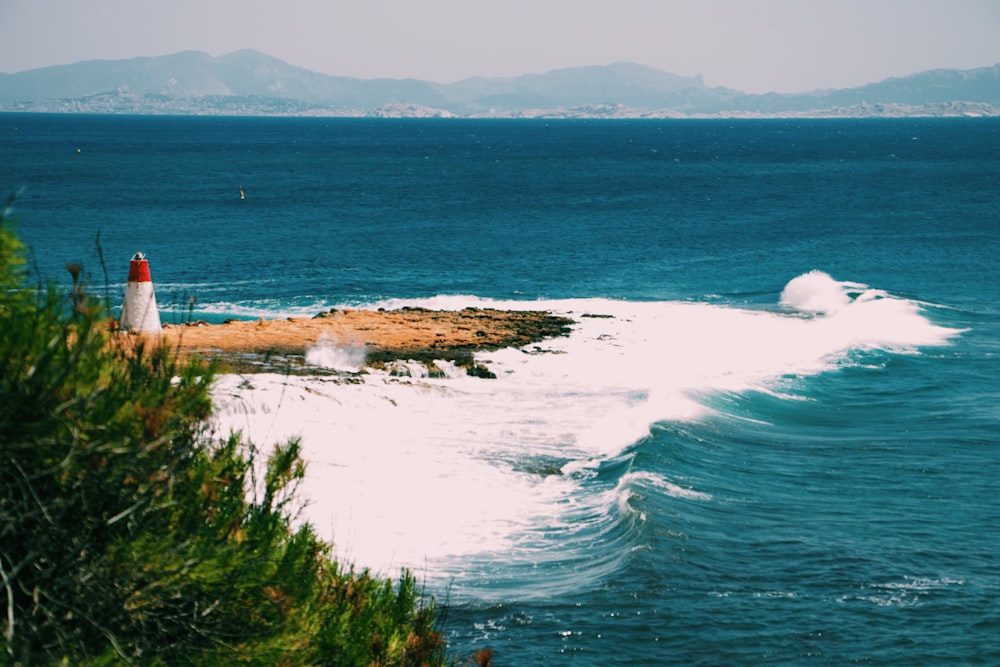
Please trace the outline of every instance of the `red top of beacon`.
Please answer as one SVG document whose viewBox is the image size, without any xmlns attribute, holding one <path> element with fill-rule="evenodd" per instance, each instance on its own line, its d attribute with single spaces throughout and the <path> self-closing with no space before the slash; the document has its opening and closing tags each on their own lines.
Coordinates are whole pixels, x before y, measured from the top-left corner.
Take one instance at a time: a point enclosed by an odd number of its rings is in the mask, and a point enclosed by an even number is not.
<svg viewBox="0 0 1000 667">
<path fill-rule="evenodd" d="M 131 258 L 128 282 L 152 282 L 148 262 L 142 252 L 138 252 Z"/>
</svg>

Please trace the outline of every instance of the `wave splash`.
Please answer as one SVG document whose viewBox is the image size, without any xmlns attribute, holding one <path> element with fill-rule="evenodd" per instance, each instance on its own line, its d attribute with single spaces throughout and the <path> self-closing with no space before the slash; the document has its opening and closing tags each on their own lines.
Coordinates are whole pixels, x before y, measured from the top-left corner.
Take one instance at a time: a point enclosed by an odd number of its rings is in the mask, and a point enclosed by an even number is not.
<svg viewBox="0 0 1000 667">
<path fill-rule="evenodd" d="M 912 351 L 921 346 L 945 345 L 951 337 L 961 332 L 933 325 L 920 311 L 919 304 L 911 300 L 894 297 L 884 291 L 859 283 L 836 280 L 824 272 L 813 270 L 790 281 L 781 293 L 779 304 L 787 310 L 825 318 L 815 329 L 839 352 L 845 348 L 882 349 L 895 352 Z"/>
<path fill-rule="evenodd" d="M 686 302 L 626 302 L 596 299 L 533 302 L 530 306 L 568 315 L 577 322 L 570 335 L 525 350 L 509 349 L 477 355 L 498 375 L 494 381 L 458 375 L 441 378 L 402 378 L 370 370 L 346 382 L 337 377 L 221 376 L 216 387 L 219 430 L 238 429 L 259 445 L 299 435 L 309 467 L 302 491 L 309 502 L 302 516 L 333 541 L 339 556 L 390 575 L 399 566 L 421 572 L 431 586 L 447 586 L 453 597 L 513 597 L 551 594 L 555 590 L 587 590 L 616 569 L 631 550 L 641 546 L 645 515 L 632 509 L 632 494 L 656 492 L 685 502 L 712 503 L 712 496 L 670 478 L 670 471 L 632 471 L 632 453 L 657 422 L 700 419 L 709 410 L 697 398 L 714 392 L 773 391 L 790 377 L 800 379 L 839 367 L 857 349 L 881 349 L 893 353 L 918 353 L 921 346 L 946 344 L 957 331 L 933 325 L 913 302 L 813 271 L 789 282 L 774 310 L 753 310 Z M 312 350 L 313 362 L 355 370 L 358 360 L 335 358 L 345 351 L 328 342 Z M 490 307 L 524 309 L 525 302 L 489 302 Z M 396 304 L 428 307 L 426 301 Z M 450 296 L 450 307 L 463 306 Z"/>
<path fill-rule="evenodd" d="M 322 334 L 317 342 L 305 350 L 305 360 L 307 364 L 323 368 L 348 372 L 357 372 L 361 370 L 365 363 L 366 354 L 363 345 L 348 343 L 343 343 L 326 335 Z"/>
</svg>

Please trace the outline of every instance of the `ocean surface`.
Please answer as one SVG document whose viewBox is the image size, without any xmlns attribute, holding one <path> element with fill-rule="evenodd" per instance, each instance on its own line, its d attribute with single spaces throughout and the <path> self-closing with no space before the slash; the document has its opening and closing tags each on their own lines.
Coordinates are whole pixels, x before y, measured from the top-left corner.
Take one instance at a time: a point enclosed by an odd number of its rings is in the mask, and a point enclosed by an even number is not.
<svg viewBox="0 0 1000 667">
<path fill-rule="evenodd" d="M 312 362 L 338 371 L 320 376 L 222 376 L 216 387 L 219 429 L 239 428 L 259 446 L 300 435 L 309 464 L 303 513 L 346 559 L 391 576 L 409 566 L 447 609 L 442 623 L 456 657 L 489 645 L 498 665 L 1000 665 L 1000 119 L 555 121 L 194 118 L 0 114 L 0 186 L 5 194 L 24 187 L 14 206 L 40 278 L 67 282 L 66 262 L 82 262 L 94 288 L 119 303 L 133 252 L 147 253 L 163 320 L 308 316 L 333 307 L 497 307 L 554 311 L 577 320 L 569 337 L 478 356 L 498 377 L 488 381 L 451 370 L 442 378 L 358 372 L 355 341 L 322 341 L 308 351 Z"/>
</svg>

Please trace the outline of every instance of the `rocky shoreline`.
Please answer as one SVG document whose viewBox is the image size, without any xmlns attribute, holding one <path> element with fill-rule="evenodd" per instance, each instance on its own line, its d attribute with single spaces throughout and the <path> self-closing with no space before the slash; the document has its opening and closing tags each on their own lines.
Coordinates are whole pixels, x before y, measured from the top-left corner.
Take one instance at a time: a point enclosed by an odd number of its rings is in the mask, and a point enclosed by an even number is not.
<svg viewBox="0 0 1000 667">
<path fill-rule="evenodd" d="M 432 376 L 435 372 L 434 361 L 443 360 L 465 369 L 472 375 L 491 378 L 492 372 L 474 360 L 473 353 L 511 347 L 522 347 L 567 334 L 575 320 L 543 311 L 519 311 L 479 308 L 446 311 L 417 308 L 404 308 L 396 310 L 329 310 L 310 318 L 231 320 L 221 324 L 196 323 L 163 328 L 162 340 L 177 349 L 182 356 L 194 354 L 217 362 L 222 372 L 279 372 L 295 374 L 319 374 L 332 371 L 307 362 L 306 351 L 313 346 L 325 344 L 363 352 L 365 367 L 384 369 L 399 361 L 415 361 L 426 366 Z"/>
</svg>

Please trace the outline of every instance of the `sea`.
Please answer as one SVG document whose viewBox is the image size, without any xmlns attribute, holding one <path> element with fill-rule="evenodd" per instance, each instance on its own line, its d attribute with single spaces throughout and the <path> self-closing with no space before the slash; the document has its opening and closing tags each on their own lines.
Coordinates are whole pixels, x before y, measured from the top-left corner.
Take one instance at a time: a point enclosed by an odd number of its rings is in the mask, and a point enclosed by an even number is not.
<svg viewBox="0 0 1000 667">
<path fill-rule="evenodd" d="M 91 289 L 119 307 L 133 254 L 146 254 L 163 321 L 307 317 L 332 308 L 493 308 L 549 311 L 575 320 L 568 336 L 476 355 L 497 377 L 472 377 L 446 363 L 433 377 L 415 363 L 389 371 L 365 370 L 357 341 L 324 339 L 306 351 L 316 374 L 222 375 L 214 387 L 217 430 L 239 429 L 259 449 L 298 436 L 308 463 L 297 520 L 311 522 L 340 558 L 389 577 L 409 568 L 441 609 L 441 627 L 458 662 L 489 646 L 495 665 L 996 665 L 1000 656 L 1000 119 L 545 120 L 296 118 L 1 114 L 0 185 L 31 248 L 31 280 L 69 285 L 68 262 L 81 264 Z"/>
</svg>

